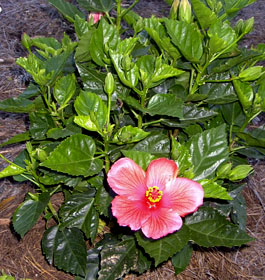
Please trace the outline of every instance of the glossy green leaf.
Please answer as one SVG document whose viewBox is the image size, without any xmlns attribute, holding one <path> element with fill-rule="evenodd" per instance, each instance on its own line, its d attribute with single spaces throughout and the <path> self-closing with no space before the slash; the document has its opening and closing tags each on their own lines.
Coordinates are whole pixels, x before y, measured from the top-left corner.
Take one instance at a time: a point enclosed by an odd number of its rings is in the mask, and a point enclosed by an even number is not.
<svg viewBox="0 0 265 280">
<path fill-rule="evenodd" d="M 47 260 L 50 264 L 54 264 L 58 268 L 71 273 L 75 275 L 79 275 L 84 276 L 86 269 L 87 254 L 85 241 L 84 241 L 82 232 L 76 228 L 65 229 L 61 230 L 58 226 L 53 226 L 46 230 L 42 239 L 42 248 Z"/>
<path fill-rule="evenodd" d="M 110 61 L 105 48 L 106 48 L 106 46 L 111 49 L 116 50 L 117 46 L 120 41 L 119 33 L 115 27 L 109 24 L 103 19 L 102 19 L 99 24 L 98 29 L 94 30 L 91 36 L 90 44 L 89 46 L 90 54 L 95 63 L 99 65 L 99 66 L 103 66 L 106 64 L 110 64 Z"/>
<path fill-rule="evenodd" d="M 131 88 L 135 88 L 138 83 L 139 76 L 138 69 L 137 65 L 135 64 L 126 71 L 123 67 L 122 64 L 124 56 L 125 55 L 121 54 L 110 51 L 110 55 L 112 62 L 119 77 L 122 83 L 127 86 Z"/>
<path fill-rule="evenodd" d="M 211 198 L 228 200 L 232 200 L 232 199 L 225 188 L 221 186 L 217 183 L 211 180 L 205 179 L 198 182 L 202 185 L 202 186 L 204 190 L 204 197 L 207 198 Z"/>
<path fill-rule="evenodd" d="M 178 274 L 185 270 L 188 265 L 190 260 L 192 256 L 193 249 L 191 244 L 189 243 L 187 244 L 186 244 L 184 248 L 183 248 L 172 257 L 172 264 L 174 267 L 175 273 Z"/>
<path fill-rule="evenodd" d="M 73 228 L 74 227 L 81 229 L 85 234 L 87 238 L 91 238 L 92 242 L 93 242 L 96 236 L 98 227 L 99 220 L 99 216 L 93 206 L 94 202 L 94 198 L 95 192 L 94 190 L 90 191 L 90 190 L 85 192 L 72 194 L 62 206 L 61 205 L 60 211 L 61 223 L 61 227 Z"/>
<path fill-rule="evenodd" d="M 1 178 L 17 175 L 24 173 L 26 171 L 25 169 L 20 167 L 20 166 L 12 164 L 9 165 L 0 172 L 0 178 Z"/>
<path fill-rule="evenodd" d="M 164 19 L 168 33 L 169 34 L 171 38 L 173 43 L 177 46 L 182 54 L 188 61 L 195 62 L 199 62 L 200 58 L 202 57 L 203 51 L 201 35 L 198 29 L 194 26 L 185 22 L 175 21 L 176 20 Z"/>
<path fill-rule="evenodd" d="M 134 127 L 130 125 L 129 126 L 125 126 L 119 129 L 115 135 L 114 136 L 112 142 L 118 144 L 131 143 L 138 142 L 143 139 L 147 137 L 150 133 L 151 132 L 146 132 L 143 130 L 137 127 Z"/>
<path fill-rule="evenodd" d="M 107 192 L 103 184 L 99 184 L 101 185 L 97 187 L 97 191 L 96 193 L 94 205 L 98 212 L 106 217 L 110 216 L 109 215 L 110 205 L 113 198 L 114 197 L 110 196 L 109 192 Z"/>
<path fill-rule="evenodd" d="M 127 157 L 131 159 L 135 162 L 140 166 L 141 166 L 143 170 L 146 170 L 151 161 L 155 159 L 156 157 L 151 154 L 147 152 L 142 151 L 130 150 L 122 150 L 122 154 L 126 157 Z"/>
<path fill-rule="evenodd" d="M 233 102 L 237 100 L 239 100 L 238 99 L 233 86 L 232 83 L 206 83 L 200 87 L 200 92 L 201 94 L 205 94 L 207 95 L 206 102 L 210 104 L 225 104 Z"/>
<path fill-rule="evenodd" d="M 76 89 L 76 79 L 74 74 L 70 75 L 67 75 L 58 80 L 54 86 L 53 95 L 56 100 L 61 107 L 64 105 L 65 105 L 71 100 L 75 93 Z"/>
<path fill-rule="evenodd" d="M 115 2 L 113 1 L 115 0 L 96 0 L 98 1 L 90 0 L 77 0 L 77 1 L 81 7 L 82 7 L 88 11 L 105 12 L 109 12 L 113 7 Z"/>
<path fill-rule="evenodd" d="M 133 148 L 133 150 L 135 150 L 149 153 L 159 157 L 167 156 L 170 152 L 170 143 L 169 138 L 165 135 L 161 133 L 152 133 L 151 135 L 147 137 L 143 140 L 136 144 Z"/>
<path fill-rule="evenodd" d="M 247 144 L 247 145 L 252 146 L 261 147 L 265 147 L 265 131 L 264 127 L 259 127 L 252 130 L 243 132 L 241 132 L 237 133 L 237 136 L 244 140 Z"/>
<path fill-rule="evenodd" d="M 229 177 L 228 175 L 229 180 L 234 181 L 238 181 L 243 179 L 247 177 L 253 170 L 252 166 L 248 165 L 238 165 L 232 169 L 229 173 Z"/>
<path fill-rule="evenodd" d="M 170 38 L 167 34 L 165 28 L 160 21 L 159 18 L 152 17 L 150 18 L 144 18 L 143 22 L 142 23 L 144 28 L 147 32 L 150 37 L 154 40 L 159 47 L 161 49 L 162 49 L 167 53 L 174 59 L 176 60 L 177 59 L 181 56 L 177 48 L 171 43 Z"/>
<path fill-rule="evenodd" d="M 35 111 L 36 108 L 35 107 L 33 102 L 25 98 L 19 98 L 21 97 L 15 98 L 11 97 L 13 98 L 9 98 L 2 101 L 0 101 L 0 110 L 2 111 L 16 113 L 27 113 Z"/>
<path fill-rule="evenodd" d="M 226 217 L 221 215 L 218 211 L 212 208 L 208 207 L 202 207 L 191 216 L 189 216 L 185 219 L 185 223 L 190 231 L 190 239 L 197 243 L 198 245 L 206 247 L 220 246 L 231 247 L 235 246 L 239 246 L 248 242 L 254 240 L 249 236 L 237 226 L 229 222 Z"/>
<path fill-rule="evenodd" d="M 227 104 L 223 104 L 220 108 L 223 116 L 226 122 L 231 125 L 236 125 L 240 127 L 241 127 L 242 123 L 244 123 L 245 119 L 246 118 L 241 106 L 240 106 L 239 102 L 235 102 L 233 103 Z"/>
<path fill-rule="evenodd" d="M 75 123 L 81 127 L 82 127 L 90 131 L 99 131 L 100 133 L 100 130 L 96 123 L 95 123 L 92 121 L 90 116 L 75 116 L 74 121 Z"/>
<path fill-rule="evenodd" d="M 221 125 L 221 126 L 207 130 L 201 133 L 194 136 L 189 140 L 188 144 L 194 167 L 193 171 L 195 175 L 194 180 L 199 180 L 207 178 L 212 178 L 214 175 L 216 170 L 223 162 L 227 160 L 228 156 L 228 152 L 227 137 L 226 128 L 225 124 Z"/>
<path fill-rule="evenodd" d="M 190 237 L 188 228 L 184 225 L 179 231 L 156 240 L 149 239 L 145 237 L 140 233 L 136 234 L 138 244 L 142 247 L 144 248 L 145 252 L 149 254 L 151 257 L 155 259 L 155 266 L 156 266 L 162 262 L 168 260 L 168 258 L 172 257 L 175 253 L 181 250 L 187 243 Z"/>
<path fill-rule="evenodd" d="M 150 259 L 147 255 L 142 252 L 142 250 L 137 250 L 138 258 L 138 260 L 134 267 L 131 269 L 134 271 L 141 274 L 150 269 L 152 263 Z"/>
<path fill-rule="evenodd" d="M 101 268 L 99 272 L 98 280 L 114 280 L 119 278 L 130 271 L 137 261 L 137 252 L 135 243 L 134 238 L 128 238 L 116 244 L 112 245 L 105 245 L 101 252 Z"/>
<path fill-rule="evenodd" d="M 197 106 L 191 105 L 184 105 L 183 108 L 183 116 L 181 119 L 181 121 L 190 121 L 188 122 L 195 121 L 195 122 L 198 121 L 208 120 L 218 115 L 218 113 L 214 111 L 202 108 L 198 108 Z"/>
<path fill-rule="evenodd" d="M 84 135 L 80 134 L 76 134 L 67 138 L 63 141 L 56 148 L 41 165 L 49 168 L 56 171 L 66 173 L 70 175 L 78 176 L 80 175 L 87 176 L 91 176 L 97 173 L 102 169 L 103 165 L 102 161 L 99 159 L 94 159 L 93 157 L 96 150 L 95 142 L 91 137 Z"/>
<path fill-rule="evenodd" d="M 3 147 L 7 145 L 14 144 L 26 141 L 30 139 L 29 132 L 30 131 L 27 131 L 16 135 L 12 137 L 6 141 L 0 144 L 0 147 Z"/>
<path fill-rule="evenodd" d="M 203 29 L 205 29 L 209 27 L 214 23 L 217 21 L 217 17 L 215 13 L 205 5 L 202 1 L 198 0 L 191 0 L 192 8 L 196 16 L 196 17 L 200 24 Z"/>
<path fill-rule="evenodd" d="M 90 92 L 82 91 L 78 97 L 76 99 L 75 104 L 74 102 L 75 109 L 80 116 L 88 116 L 91 118 L 87 120 L 79 119 L 80 120 L 75 119 L 75 122 L 78 121 L 83 123 L 88 122 L 87 126 L 93 128 L 95 125 L 100 131 L 104 128 L 107 121 L 107 107 L 105 104 L 97 94 Z"/>
<path fill-rule="evenodd" d="M 77 15 L 76 14 L 74 23 L 75 31 L 76 34 L 80 40 L 78 45 L 80 45 L 80 43 L 83 37 L 83 35 L 90 33 L 88 32 L 91 28 L 88 21 L 86 19 L 82 18 Z"/>
<path fill-rule="evenodd" d="M 48 130 L 46 135 L 47 135 L 48 138 L 56 139 L 56 140 L 61 138 L 65 138 L 69 136 L 73 135 L 77 133 L 82 133 L 81 128 L 73 124 L 69 124 L 68 126 L 67 124 L 65 128 L 52 128 Z"/>
<path fill-rule="evenodd" d="M 263 73 L 263 66 L 254 66 L 246 69 L 241 72 L 240 73 L 238 77 L 239 77 L 241 81 L 250 81 L 257 80 Z"/>
<path fill-rule="evenodd" d="M 176 97 L 176 95 L 172 94 L 155 94 L 149 101 L 147 107 L 147 111 L 151 116 L 156 115 L 163 115 L 181 118 L 183 117 L 183 104 L 184 104 L 182 99 Z"/>
<path fill-rule="evenodd" d="M 172 150 L 171 155 L 172 159 L 176 161 L 178 166 L 179 174 L 180 175 L 184 177 L 192 179 L 194 177 L 193 170 L 193 165 L 191 156 L 189 152 L 189 149 L 175 140 L 176 139 L 172 137 L 171 140 Z"/>
<path fill-rule="evenodd" d="M 82 18 L 85 18 L 85 15 L 72 4 L 67 1 L 63 0 L 48 0 L 50 4 L 51 4 L 69 21 L 73 23 L 74 23 L 75 14 Z"/>
<path fill-rule="evenodd" d="M 233 85 L 238 96 L 238 98 L 241 104 L 245 111 L 251 107 L 254 97 L 253 89 L 249 83 L 238 81 L 240 80 L 233 80 Z"/>
<path fill-rule="evenodd" d="M 15 211 L 12 218 L 13 225 L 16 232 L 22 237 L 33 227 L 40 217 L 42 213 L 46 207 L 49 201 L 50 197 L 49 193 L 47 192 L 37 195 L 37 200 L 29 199 L 25 201 L 21 204 L 19 206 Z"/>
<path fill-rule="evenodd" d="M 37 140 L 41 140 L 46 138 L 46 133 L 47 133 L 49 129 L 54 128 L 55 125 L 52 118 L 48 112 L 34 112 L 29 114 L 30 124 L 30 126 L 29 131 L 32 138 Z"/>
<path fill-rule="evenodd" d="M 236 39 L 236 34 L 235 32 L 228 22 L 223 22 L 219 20 L 220 21 L 217 21 L 212 25 L 210 27 L 207 32 L 207 33 L 210 38 L 209 45 L 211 54 L 218 53 L 218 52 L 223 50 L 233 44 L 233 43 Z"/>
</svg>

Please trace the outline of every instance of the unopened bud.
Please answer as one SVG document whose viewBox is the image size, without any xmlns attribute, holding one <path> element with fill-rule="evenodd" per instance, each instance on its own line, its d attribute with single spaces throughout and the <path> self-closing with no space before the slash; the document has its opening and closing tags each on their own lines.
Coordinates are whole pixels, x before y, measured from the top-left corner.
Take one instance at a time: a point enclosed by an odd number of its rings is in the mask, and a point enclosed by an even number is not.
<svg viewBox="0 0 265 280">
<path fill-rule="evenodd" d="M 218 178 L 224 179 L 228 177 L 230 172 L 231 172 L 232 164 L 233 163 L 227 163 L 225 164 L 224 164 L 219 167 L 218 166 L 217 172 L 216 174 Z"/>
<path fill-rule="evenodd" d="M 125 55 L 122 59 L 122 67 L 126 72 L 130 70 L 131 68 L 131 60 L 129 56 L 130 55 Z"/>
<path fill-rule="evenodd" d="M 106 77 L 105 80 L 105 84 L 104 89 L 106 93 L 110 96 L 114 91 L 115 87 L 115 82 L 112 74 L 109 72 Z"/>
<path fill-rule="evenodd" d="M 174 2 L 172 4 L 170 12 L 170 18 L 173 19 L 177 19 L 177 15 L 179 4 L 179 0 L 174 0 Z"/>
<path fill-rule="evenodd" d="M 90 22 L 92 20 L 95 25 L 100 19 L 100 18 L 104 16 L 105 14 L 101 12 L 91 12 L 88 17 L 88 22 Z"/>
<path fill-rule="evenodd" d="M 31 40 L 29 36 L 25 33 L 24 33 L 22 37 L 22 38 L 21 42 L 24 47 L 28 50 L 30 49 L 31 45 Z"/>
<path fill-rule="evenodd" d="M 181 0 L 179 7 L 179 20 L 182 21 L 189 23 L 191 23 L 192 19 L 192 13 L 191 6 L 188 0 Z"/>
</svg>

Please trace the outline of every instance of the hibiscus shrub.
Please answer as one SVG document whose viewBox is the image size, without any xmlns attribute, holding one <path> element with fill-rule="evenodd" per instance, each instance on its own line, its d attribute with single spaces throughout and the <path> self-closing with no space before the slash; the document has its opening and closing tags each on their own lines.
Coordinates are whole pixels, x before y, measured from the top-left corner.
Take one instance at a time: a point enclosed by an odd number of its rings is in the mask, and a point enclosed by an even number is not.
<svg viewBox="0 0 265 280">
<path fill-rule="evenodd" d="M 122 9 L 121 0 L 77 0 L 78 6 L 64 0 L 48 0 L 73 25 L 76 33 L 74 42 L 65 34 L 61 42 L 53 38 L 23 36 L 22 44 L 28 50 L 29 56 L 18 58 L 17 63 L 33 77 L 26 90 L 16 98 L 7 99 L 0 103 L 0 109 L 4 111 L 29 114 L 29 129 L 24 133 L 14 136 L 0 146 L 26 141 L 25 148 L 12 163 L 2 156 L 9 164 L 0 174 L 1 178 L 10 176 L 21 182 L 29 179 L 35 186 L 35 192 L 29 193 L 13 215 L 13 228 L 22 237 L 43 217 L 47 222 L 47 228 L 42 239 L 42 248 L 47 261 L 60 269 L 75 275 L 77 279 L 117 279 L 128 273 L 141 273 L 170 259 L 177 274 L 184 270 L 190 261 L 194 243 L 204 247 L 221 246 L 239 246 L 253 240 L 245 231 L 246 219 L 246 206 L 242 191 L 244 187 L 242 180 L 254 171 L 248 163 L 248 158 L 265 158 L 265 131 L 263 126 L 248 126 L 265 108 L 265 68 L 258 63 L 265 58 L 265 44 L 248 49 L 238 44 L 253 27 L 253 18 L 231 24 L 230 20 L 244 7 L 253 2 L 244 0 L 216 1 L 193 0 L 167 1 L 172 5 L 169 18 L 142 18 L 131 10 L 138 0 L 126 9 Z M 64 201 L 58 211 L 53 206 L 51 197 L 60 192 L 64 194 Z"/>
</svg>

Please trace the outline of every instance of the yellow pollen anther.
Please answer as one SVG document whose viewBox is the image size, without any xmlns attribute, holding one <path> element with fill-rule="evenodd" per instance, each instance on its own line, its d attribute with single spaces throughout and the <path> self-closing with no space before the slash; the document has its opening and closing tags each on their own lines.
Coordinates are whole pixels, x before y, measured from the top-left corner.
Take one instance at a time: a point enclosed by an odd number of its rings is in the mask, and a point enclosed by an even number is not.
<svg viewBox="0 0 265 280">
<path fill-rule="evenodd" d="M 153 203 L 159 202 L 161 200 L 163 193 L 163 192 L 159 190 L 160 189 L 156 186 L 152 186 L 154 187 L 149 187 L 147 191 L 146 192 L 146 196 L 149 201 Z"/>
</svg>

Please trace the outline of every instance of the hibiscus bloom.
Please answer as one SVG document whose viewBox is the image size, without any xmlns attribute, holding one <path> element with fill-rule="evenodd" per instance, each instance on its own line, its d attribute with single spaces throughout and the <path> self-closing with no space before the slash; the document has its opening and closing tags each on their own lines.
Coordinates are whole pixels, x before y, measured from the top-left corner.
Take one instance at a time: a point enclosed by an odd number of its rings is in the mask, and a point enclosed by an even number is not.
<svg viewBox="0 0 265 280">
<path fill-rule="evenodd" d="M 105 14 L 101 12 L 91 12 L 88 17 L 88 21 L 90 21 L 91 17 L 93 19 L 93 23 L 96 24 L 100 19 L 100 18 L 104 16 Z"/>
<path fill-rule="evenodd" d="M 180 229 L 182 225 L 182 217 L 197 210 L 203 203 L 204 192 L 202 186 L 196 182 L 186 178 L 177 178 L 178 170 L 177 164 L 172 160 L 161 158 L 152 161 L 149 165 L 146 172 L 132 160 L 128 158 L 122 158 L 115 162 L 108 173 L 108 183 L 114 192 L 118 194 L 112 201 L 112 213 L 117 219 L 119 225 L 124 226 L 128 226 L 133 230 L 137 230 L 141 229 L 146 237 L 156 239 L 167 235 Z"/>
</svg>

